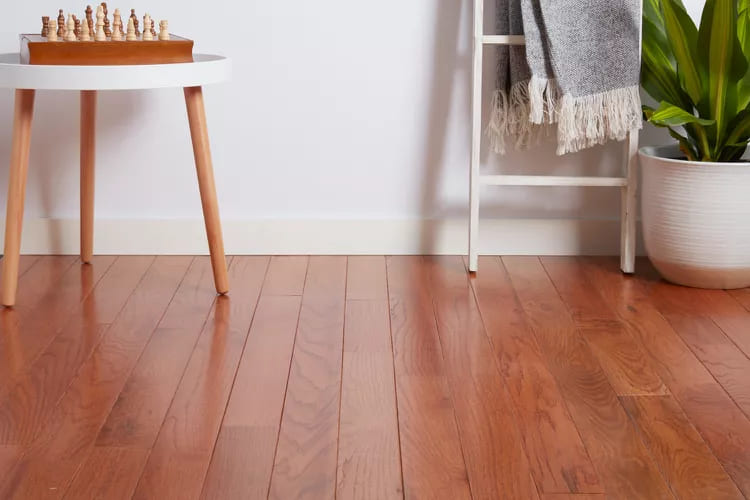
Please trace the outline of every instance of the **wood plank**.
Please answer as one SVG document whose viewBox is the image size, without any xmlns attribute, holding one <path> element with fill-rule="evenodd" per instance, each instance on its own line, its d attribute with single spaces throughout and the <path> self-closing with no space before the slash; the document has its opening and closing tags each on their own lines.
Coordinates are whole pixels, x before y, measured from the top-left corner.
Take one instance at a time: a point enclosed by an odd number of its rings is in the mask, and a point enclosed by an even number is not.
<svg viewBox="0 0 750 500">
<path fill-rule="evenodd" d="M 30 311 L 35 305 L 51 291 L 55 289 L 55 287 L 64 274 L 75 264 L 81 262 L 74 256 L 41 256 L 24 274 L 19 273 L 19 280 L 16 303 L 13 308 L 4 308 L 0 311 L 13 312 L 17 314 L 8 314 L 8 316 L 19 316 Z M 20 256 L 21 263 L 28 262 L 26 256 Z"/>
<path fill-rule="evenodd" d="M 92 355 L 83 365 L 40 435 L 26 450 L 20 460 L 0 485 L 0 498 L 60 498 L 67 489 L 76 471 L 91 452 L 97 434 L 140 354 L 177 288 L 192 259 L 188 257 L 158 257 Z M 102 370 L 106 370 L 106 377 L 102 377 Z"/>
<path fill-rule="evenodd" d="M 552 372 L 558 381 L 569 408 L 608 495 L 626 498 L 667 498 L 671 496 L 657 468 L 619 402 L 604 372 L 588 345 L 578 333 L 572 319 L 538 259 L 527 257 L 507 257 L 503 262 L 519 299 Z"/>
<path fill-rule="evenodd" d="M 343 365 L 336 498 L 369 498 L 376 499 L 403 498 L 394 372 L 387 291 L 385 257 L 348 257 Z"/>
<path fill-rule="evenodd" d="M 303 292 L 309 257 L 305 256 L 273 256 L 271 259 L 266 279 L 263 285 L 263 295 L 268 296 L 283 296 L 288 295 L 301 296 Z"/>
<path fill-rule="evenodd" d="M 126 479 L 139 476 L 146 462 L 150 450 L 141 448 L 103 447 L 95 446 L 67 492 L 65 498 L 79 499 L 129 500 L 132 495 L 136 484 Z"/>
<path fill-rule="evenodd" d="M 267 498 L 273 465 L 301 302 L 301 298 L 297 296 L 261 296 L 239 367 L 202 493 L 201 498 L 222 500 L 228 498 L 261 499 Z"/>
<path fill-rule="evenodd" d="M 499 373 L 479 312 L 469 285 L 462 259 L 457 257 L 426 257 L 429 272 L 430 284 L 447 377 L 451 390 L 472 496 L 479 498 L 535 498 L 537 493 L 532 477 L 522 438 L 514 417 L 513 406 L 504 381 Z"/>
<path fill-rule="evenodd" d="M 750 288 L 744 288 L 746 289 L 729 290 L 728 293 L 736 299 L 744 308 L 750 312 Z"/>
<path fill-rule="evenodd" d="M 3 331 L 0 337 L 0 352 L 4 358 L 0 365 L 0 380 L 14 381 L 21 375 L 62 329 L 70 315 L 78 310 L 83 302 L 115 260 L 113 256 L 98 256 L 92 260 L 91 265 L 77 266 L 67 266 L 66 271 L 59 280 L 55 280 L 54 286 L 36 304 L 29 312 L 18 317 L 20 321 L 7 324 L 2 320 Z M 44 269 L 41 263 L 30 270 Z"/>
<path fill-rule="evenodd" d="M 709 498 L 738 499 L 743 498 L 741 494 L 687 418 L 678 404 L 670 395 L 657 397 L 622 397 L 621 402 L 639 429 L 644 442 L 648 446 L 668 481 L 673 492 L 677 498 L 692 498 L 697 500 Z"/>
<path fill-rule="evenodd" d="M 29 443 L 38 435 L 52 414 L 57 403 L 65 392 L 81 366 L 89 357 L 134 290 L 153 261 L 154 257 L 128 256 L 118 258 L 84 302 L 82 306 L 75 311 L 65 327 L 8 392 L 0 397 L 0 443 Z"/>
<path fill-rule="evenodd" d="M 602 492 L 603 488 L 600 482 L 554 378 L 550 372 L 514 292 L 511 283 L 498 258 L 490 257 L 480 257 L 481 272 L 470 279 L 495 358 L 508 388 L 536 484 L 543 497 L 545 493 L 574 492 Z"/>
<path fill-rule="evenodd" d="M 431 298 L 429 292 L 429 275 L 423 257 L 387 257 L 387 272 L 395 372 L 404 493 L 406 498 L 442 498 L 451 499 L 472 498 L 452 401 L 443 365 L 443 360 Z"/>
<path fill-rule="evenodd" d="M 202 330 L 216 296 L 210 259 L 206 257 L 196 257 L 193 261 L 173 298 L 135 366 L 97 438 L 96 445 L 108 447 L 137 447 L 150 449 L 155 441 L 164 418 L 197 340 Z"/>
<path fill-rule="evenodd" d="M 387 288 L 387 279 L 385 257 L 381 256 L 350 256 L 348 259 L 348 265 L 346 293 L 347 300 L 387 300 L 388 293 Z"/>
<path fill-rule="evenodd" d="M 21 455 L 22 450 L 21 446 L 13 445 L 0 445 L 0 477 L 5 477 L 12 468 Z"/>
<path fill-rule="evenodd" d="M 542 500 L 605 500 L 607 497 L 603 494 L 576 494 L 566 493 L 558 494 L 552 493 L 554 494 L 542 494 L 541 497 Z"/>
<path fill-rule="evenodd" d="M 235 257 L 230 270 L 233 287 L 230 295 L 218 297 L 196 345 L 136 488 L 134 498 L 188 499 L 199 497 L 220 428 L 232 386 L 254 314 L 269 260 L 267 257 Z"/>
<path fill-rule="evenodd" d="M 309 264 L 291 367 L 270 489 L 270 498 L 327 498 L 335 496 L 338 430 L 346 275 L 346 257 L 311 257 Z"/>
<path fill-rule="evenodd" d="M 583 258 L 584 270 L 606 301 L 631 328 L 654 362 L 663 381 L 715 455 L 745 496 L 750 496 L 750 422 L 699 360 L 694 355 L 667 321 L 654 306 L 645 285 L 641 280 L 622 276 L 614 260 L 608 259 Z"/>
<path fill-rule="evenodd" d="M 41 259 L 41 256 L 35 255 L 21 255 L 19 258 L 18 272 L 19 280 L 19 284 L 23 275 Z M 0 277 L 2 276 L 2 272 L 0 269 Z M 0 262 L 2 260 L 0 257 Z"/>
<path fill-rule="evenodd" d="M 571 257 L 543 257 L 541 261 L 555 287 L 568 308 L 576 326 L 593 351 L 607 375 L 617 395 L 665 395 L 667 391 L 655 368 L 641 346 L 613 311 L 607 307 L 602 297 L 594 291 L 592 285 L 585 276 L 578 261 Z"/>
</svg>

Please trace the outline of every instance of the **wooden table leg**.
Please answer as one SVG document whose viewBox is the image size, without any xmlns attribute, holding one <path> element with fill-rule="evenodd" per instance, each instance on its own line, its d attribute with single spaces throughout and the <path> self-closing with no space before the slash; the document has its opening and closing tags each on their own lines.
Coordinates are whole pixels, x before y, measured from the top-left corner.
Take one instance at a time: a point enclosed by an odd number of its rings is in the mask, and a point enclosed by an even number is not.
<svg viewBox="0 0 750 500">
<path fill-rule="evenodd" d="M 184 88 L 188 116 L 197 172 L 200 193 L 216 290 L 220 294 L 226 294 L 229 288 L 222 232 L 215 186 L 202 90 L 201 86 Z"/>
<path fill-rule="evenodd" d="M 95 128 L 97 104 L 97 90 L 85 90 L 81 92 L 80 129 L 80 251 L 82 263 L 90 263 L 93 256 L 94 220 L 95 176 Z"/>
<path fill-rule="evenodd" d="M 15 95 L 15 105 L 8 189 L 2 283 L 2 305 L 11 306 L 15 304 L 18 277 L 19 259 L 26 184 L 28 168 L 35 90 L 25 89 L 17 89 Z"/>
</svg>

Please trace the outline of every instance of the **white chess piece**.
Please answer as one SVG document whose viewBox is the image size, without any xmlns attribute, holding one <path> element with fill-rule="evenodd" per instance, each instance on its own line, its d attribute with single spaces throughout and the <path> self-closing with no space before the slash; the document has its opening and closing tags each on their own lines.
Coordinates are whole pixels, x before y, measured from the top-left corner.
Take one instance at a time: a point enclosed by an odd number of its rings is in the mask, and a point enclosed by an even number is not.
<svg viewBox="0 0 750 500">
<path fill-rule="evenodd" d="M 113 29 L 111 39 L 114 41 L 118 41 L 123 40 L 122 21 L 120 11 L 118 7 L 114 13 L 113 25 Z"/>
<path fill-rule="evenodd" d="M 133 18 L 129 18 L 128 21 L 127 32 L 126 37 L 126 41 L 136 41 L 137 37 L 135 33 L 135 27 L 134 25 Z"/>
<path fill-rule="evenodd" d="M 81 34 L 80 41 L 91 41 L 91 38 L 88 23 L 84 17 L 83 21 L 81 24 Z"/>
<path fill-rule="evenodd" d="M 104 15 L 103 8 L 100 4 L 97 8 L 96 17 L 96 28 L 95 41 L 106 41 L 107 39 L 106 35 L 104 31 Z"/>
<path fill-rule="evenodd" d="M 149 13 L 145 14 L 143 19 L 144 23 L 143 33 L 142 40 L 153 40 L 153 36 L 151 32 L 152 25 L 152 21 Z"/>
<path fill-rule="evenodd" d="M 161 20 L 159 24 L 160 32 L 159 30 L 158 39 L 161 40 L 169 40 L 170 36 L 168 30 L 168 21 L 166 20 Z"/>
<path fill-rule="evenodd" d="M 50 19 L 48 25 L 48 35 L 47 40 L 50 41 L 58 41 L 57 32 L 57 23 L 55 19 Z"/>
<path fill-rule="evenodd" d="M 76 41 L 77 39 L 75 33 L 75 24 L 71 14 L 68 14 L 65 31 L 64 37 L 64 41 Z"/>
</svg>

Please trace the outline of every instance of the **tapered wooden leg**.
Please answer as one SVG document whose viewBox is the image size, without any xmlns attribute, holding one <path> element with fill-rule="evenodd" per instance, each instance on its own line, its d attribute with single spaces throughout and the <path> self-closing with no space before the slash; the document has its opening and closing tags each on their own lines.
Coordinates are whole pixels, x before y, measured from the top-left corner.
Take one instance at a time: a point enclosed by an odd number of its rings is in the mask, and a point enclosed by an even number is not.
<svg viewBox="0 0 750 500">
<path fill-rule="evenodd" d="M 27 89 L 17 89 L 15 96 L 15 105 L 8 189 L 6 219 L 2 284 L 2 302 L 6 307 L 15 305 L 17 285 L 20 248 L 27 174 L 28 168 L 31 133 L 35 91 Z"/>
<path fill-rule="evenodd" d="M 202 87 L 186 87 L 184 90 L 199 186 L 211 260 L 216 290 L 221 294 L 227 293 L 229 288 L 222 232 L 215 186 L 205 112 L 202 91 Z"/>
<path fill-rule="evenodd" d="M 81 91 L 80 134 L 80 250 L 82 263 L 90 263 L 93 256 L 94 219 L 95 179 L 95 149 L 97 92 L 92 90 Z"/>
</svg>

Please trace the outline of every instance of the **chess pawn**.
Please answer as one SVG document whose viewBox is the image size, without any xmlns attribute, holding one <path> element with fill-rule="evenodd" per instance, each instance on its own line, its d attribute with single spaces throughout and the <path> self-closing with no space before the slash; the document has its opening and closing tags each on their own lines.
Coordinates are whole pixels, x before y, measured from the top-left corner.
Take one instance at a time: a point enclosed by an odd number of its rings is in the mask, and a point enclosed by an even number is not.
<svg viewBox="0 0 750 500">
<path fill-rule="evenodd" d="M 119 41 L 123 39 L 122 22 L 121 15 L 119 9 L 115 9 L 113 20 L 113 24 L 114 30 L 113 28 L 111 39 L 114 41 Z"/>
<path fill-rule="evenodd" d="M 48 34 L 47 38 L 50 42 L 54 41 L 58 41 L 57 32 L 57 24 L 55 19 L 50 19 L 48 25 Z"/>
<path fill-rule="evenodd" d="M 135 13 L 135 9 L 131 9 L 131 13 L 130 17 L 133 21 L 134 23 L 134 27 L 136 37 L 140 36 L 139 25 L 139 21 Z"/>
<path fill-rule="evenodd" d="M 171 39 L 168 30 L 168 21 L 166 20 L 161 20 L 159 23 L 160 30 L 159 32 L 158 39 L 163 41 Z"/>
<path fill-rule="evenodd" d="M 88 27 L 90 36 L 93 36 L 94 32 L 93 10 L 91 6 L 92 5 L 87 5 L 86 11 L 85 12 L 85 16 L 86 24 L 88 24 Z"/>
<path fill-rule="evenodd" d="M 153 36 L 151 30 L 151 19 L 149 14 L 145 14 L 143 20 L 144 25 L 143 26 L 143 33 L 142 40 L 147 41 L 153 40 Z"/>
<path fill-rule="evenodd" d="M 80 19 L 77 18 L 77 16 L 73 15 L 74 25 L 74 33 L 76 37 L 76 39 L 80 40 L 81 36 L 81 23 Z"/>
<path fill-rule="evenodd" d="M 49 20 L 50 20 L 49 16 L 42 16 L 42 27 L 41 36 L 43 37 L 47 37 L 49 32 Z"/>
<path fill-rule="evenodd" d="M 71 14 L 68 14 L 65 33 L 64 37 L 64 41 L 76 41 L 75 30 L 75 26 L 74 21 Z"/>
<path fill-rule="evenodd" d="M 102 6 L 101 5 L 97 7 L 96 18 L 96 24 L 95 41 L 106 41 L 107 39 L 106 35 L 104 31 L 104 15 Z"/>
<path fill-rule="evenodd" d="M 84 19 L 82 26 L 81 34 L 80 39 L 82 41 L 91 41 L 90 31 L 88 22 Z"/>
<path fill-rule="evenodd" d="M 63 13 L 63 9 L 59 9 L 59 14 L 57 20 L 57 37 L 60 38 L 64 37 L 65 31 L 65 18 Z"/>
<path fill-rule="evenodd" d="M 107 4 L 106 2 L 102 2 L 101 4 L 103 8 L 104 18 L 104 30 L 106 37 L 110 37 L 112 33 L 110 27 L 110 22 L 108 16 L 108 11 Z"/>
<path fill-rule="evenodd" d="M 135 41 L 138 39 L 135 31 L 135 27 L 133 18 L 132 17 L 128 19 L 128 24 L 127 28 L 126 41 Z"/>
</svg>

